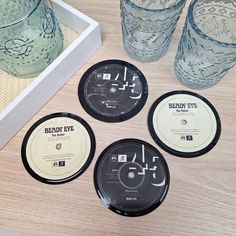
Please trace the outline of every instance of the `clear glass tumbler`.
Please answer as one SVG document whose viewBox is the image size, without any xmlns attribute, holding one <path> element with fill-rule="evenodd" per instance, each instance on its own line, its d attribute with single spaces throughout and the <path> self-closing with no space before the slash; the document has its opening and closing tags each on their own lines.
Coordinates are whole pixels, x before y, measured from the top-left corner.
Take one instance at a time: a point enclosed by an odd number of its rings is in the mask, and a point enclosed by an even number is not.
<svg viewBox="0 0 236 236">
<path fill-rule="evenodd" d="M 139 61 L 144 62 L 151 62 L 160 59 L 166 52 L 168 48 L 170 43 L 171 37 L 176 27 L 177 22 L 182 12 L 182 10 L 187 0 L 120 0 L 121 14 L 121 20 L 123 43 L 124 48 L 128 55 L 132 58 Z"/>
<path fill-rule="evenodd" d="M 1 69 L 18 77 L 32 77 L 36 76 L 46 68 L 60 53 L 63 47 L 63 36 L 59 25 L 52 10 L 49 5 L 48 0 L 1 0 L 0 3 L 0 69 Z"/>
<path fill-rule="evenodd" d="M 175 60 L 174 70 L 177 77 L 182 83 L 188 87 L 195 89 L 202 89 L 210 87 L 217 83 L 226 74 L 228 70 L 236 64 L 236 0 L 193 0 L 189 8 L 184 29 L 179 45 Z"/>
</svg>

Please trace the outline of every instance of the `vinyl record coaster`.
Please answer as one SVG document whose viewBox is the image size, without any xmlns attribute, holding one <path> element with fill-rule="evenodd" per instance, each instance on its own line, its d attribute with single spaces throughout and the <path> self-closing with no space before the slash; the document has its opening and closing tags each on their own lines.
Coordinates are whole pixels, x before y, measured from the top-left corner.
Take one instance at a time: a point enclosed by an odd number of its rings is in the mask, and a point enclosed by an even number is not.
<svg viewBox="0 0 236 236">
<path fill-rule="evenodd" d="M 219 139 L 221 131 L 221 124 L 219 116 L 212 104 L 205 98 L 195 93 L 187 91 L 173 91 L 162 96 L 154 102 L 149 112 L 148 121 L 149 130 L 156 143 L 168 152 L 174 155 L 182 157 L 196 157 L 204 154 L 211 150 L 215 146 Z"/>
<path fill-rule="evenodd" d="M 89 68 L 82 77 L 79 86 L 78 93 L 80 101 L 83 107 L 90 115 L 99 120 L 106 122 L 119 122 L 127 120 L 136 115 L 144 106 L 148 95 L 148 86 L 145 78 L 141 71 L 133 65 L 127 62 L 118 60 L 106 60 L 98 63 Z"/>
<path fill-rule="evenodd" d="M 42 118 L 33 125 L 26 134 L 22 144 L 22 148 L 21 151 L 23 164 L 31 176 L 40 181 L 49 184 L 61 184 L 73 180 L 84 172 L 91 162 L 95 151 L 95 138 L 93 132 L 87 123 L 81 118 L 75 115 L 68 113 L 55 113 Z"/>
<path fill-rule="evenodd" d="M 108 208 L 118 214 L 126 216 L 140 216 L 149 213 L 158 207 L 164 200 L 167 194 L 169 186 L 169 169 L 163 157 L 157 149 L 148 143 L 137 139 L 123 139 L 112 144 L 103 151 L 96 163 L 94 173 L 94 182 L 97 193 L 99 197 Z"/>
</svg>

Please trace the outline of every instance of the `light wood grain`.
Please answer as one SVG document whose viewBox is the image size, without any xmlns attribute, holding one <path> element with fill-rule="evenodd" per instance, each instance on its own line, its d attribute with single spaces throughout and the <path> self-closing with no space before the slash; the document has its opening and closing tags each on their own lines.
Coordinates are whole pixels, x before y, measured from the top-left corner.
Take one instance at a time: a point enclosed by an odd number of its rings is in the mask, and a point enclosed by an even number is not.
<svg viewBox="0 0 236 236">
<path fill-rule="evenodd" d="M 65 1 L 101 23 L 103 44 L 97 52 L 43 108 L 29 122 L 9 143 L 0 153 L 0 229 L 13 231 L 29 235 L 70 235 L 101 236 L 106 235 L 139 236 L 144 235 L 167 236 L 214 236 L 218 235 L 231 236 L 236 236 L 236 108 L 236 68 L 232 69 L 219 84 L 209 89 L 198 92 L 211 101 L 219 112 L 222 123 L 222 134 L 219 142 L 213 150 L 203 156 L 193 159 L 186 159 L 175 157 L 158 148 L 167 160 L 171 175 L 171 185 L 167 198 L 160 208 L 148 215 L 137 218 L 128 218 L 117 215 L 105 208 L 96 195 L 93 184 L 93 169 L 97 158 L 103 149 L 112 142 L 122 138 L 133 137 L 145 140 L 156 146 L 149 134 L 147 127 L 147 115 L 151 105 L 159 96 L 171 90 L 187 89 L 175 79 L 172 65 L 185 18 L 187 7 L 186 7 L 180 20 L 169 49 L 165 57 L 156 62 L 145 64 L 133 61 L 123 51 L 121 39 L 119 0 L 67 0 Z M 20 152 L 22 139 L 27 131 L 34 122 L 45 115 L 60 111 L 65 111 L 75 113 L 87 121 L 95 132 L 97 143 L 96 153 L 92 164 L 82 176 L 72 182 L 58 186 L 51 186 L 38 182 L 29 176 L 22 165 Z M 132 63 L 142 70 L 148 80 L 150 92 L 148 100 L 142 111 L 132 119 L 118 124 L 110 124 L 98 121 L 89 116 L 82 108 L 77 97 L 77 87 L 83 73 L 92 65 L 99 61 L 113 58 L 122 59 Z"/>
</svg>

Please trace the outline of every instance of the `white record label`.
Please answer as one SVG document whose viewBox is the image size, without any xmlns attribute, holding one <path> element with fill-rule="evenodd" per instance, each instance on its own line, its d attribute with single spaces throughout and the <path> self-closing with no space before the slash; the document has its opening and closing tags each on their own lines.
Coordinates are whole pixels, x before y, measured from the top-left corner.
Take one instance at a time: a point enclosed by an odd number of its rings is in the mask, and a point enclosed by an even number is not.
<svg viewBox="0 0 236 236">
<path fill-rule="evenodd" d="M 167 97 L 166 95 L 164 99 L 160 99 L 152 108 L 150 119 L 151 119 L 152 133 L 155 133 L 157 140 L 170 149 L 182 153 L 198 153 L 210 147 L 214 139 L 218 136 L 219 124 L 218 116 L 216 116 L 216 111 L 204 100 L 199 96 L 195 96 L 191 93 L 173 93 Z"/>
<path fill-rule="evenodd" d="M 26 136 L 27 142 L 24 146 L 25 154 L 25 160 L 32 171 L 35 174 L 46 180 L 51 180 L 55 181 L 69 178 L 82 170 L 89 158 L 92 147 L 91 138 L 87 128 L 80 122 L 78 120 L 63 116 L 57 116 L 45 120 L 31 130 L 30 134 Z"/>
</svg>

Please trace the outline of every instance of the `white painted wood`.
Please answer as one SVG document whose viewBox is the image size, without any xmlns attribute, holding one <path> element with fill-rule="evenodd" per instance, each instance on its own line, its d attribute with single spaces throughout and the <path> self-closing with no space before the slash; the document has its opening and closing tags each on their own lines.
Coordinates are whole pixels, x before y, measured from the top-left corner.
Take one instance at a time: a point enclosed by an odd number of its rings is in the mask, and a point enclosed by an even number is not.
<svg viewBox="0 0 236 236">
<path fill-rule="evenodd" d="M 53 0 L 53 9 L 60 22 L 61 22 L 68 27 L 80 33 L 80 36 L 53 61 L 32 83 L 19 95 L 4 109 L 0 112 L 0 149 L 2 149 L 5 145 L 26 123 L 68 80 L 101 45 L 101 37 L 100 28 L 98 23 L 72 7 L 60 0 Z"/>
</svg>

